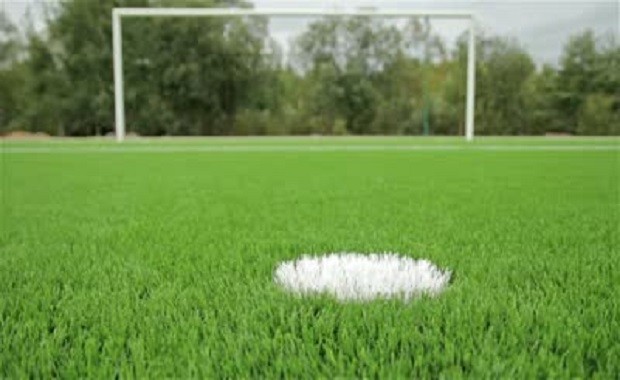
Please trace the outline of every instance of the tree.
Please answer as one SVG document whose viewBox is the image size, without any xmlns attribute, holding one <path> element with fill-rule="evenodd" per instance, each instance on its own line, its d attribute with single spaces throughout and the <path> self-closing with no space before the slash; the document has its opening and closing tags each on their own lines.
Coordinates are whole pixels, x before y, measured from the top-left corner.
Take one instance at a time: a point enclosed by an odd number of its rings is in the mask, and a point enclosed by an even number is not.
<svg viewBox="0 0 620 380">
<path fill-rule="evenodd" d="M 316 114 L 321 114 L 326 127 L 324 131 L 331 134 L 338 120 L 342 119 L 348 132 L 353 133 L 369 133 L 377 112 L 380 96 L 377 83 L 380 76 L 398 57 L 402 49 L 402 37 L 397 28 L 384 25 L 383 21 L 365 17 L 352 17 L 350 18 L 329 18 L 312 23 L 307 31 L 296 40 L 294 48 L 296 65 L 305 75 L 311 84 L 310 107 Z"/>
<path fill-rule="evenodd" d="M 261 55 L 268 35 L 265 19 L 254 18 L 250 20 L 223 19 L 128 19 L 123 22 L 124 61 L 125 65 L 127 124 L 136 132 L 143 134 L 233 134 L 237 110 L 241 107 L 266 107 L 266 102 L 257 100 L 257 96 L 268 96 L 257 87 L 266 85 L 261 74 L 272 69 L 270 65 Z M 32 80 L 27 84 L 29 100 L 23 114 L 25 123 L 52 131 L 48 124 L 58 124 L 58 134 L 81 135 L 103 134 L 114 129 L 111 30 L 111 11 L 113 6 L 183 5 L 193 6 L 206 4 L 202 1 L 187 0 L 181 4 L 177 1 L 119 0 L 104 0 L 98 1 L 73 0 L 61 2 L 51 9 L 46 34 L 30 36 L 27 64 Z M 227 5 L 246 5 L 240 2 L 223 2 Z"/>
<path fill-rule="evenodd" d="M 577 115 L 584 102 L 586 94 L 592 91 L 593 79 L 595 76 L 597 53 L 596 43 L 594 35 L 592 31 L 586 31 L 585 33 L 571 37 L 565 46 L 560 65 L 560 69 L 558 75 L 558 106 L 563 116 L 566 132 L 575 133 L 577 126 Z"/>
<path fill-rule="evenodd" d="M 441 63 L 445 58 L 445 47 L 441 38 L 437 35 L 433 34 L 429 18 L 426 17 L 422 19 L 418 18 L 411 18 L 408 22 L 404 32 L 406 48 L 412 52 L 414 57 L 417 57 L 423 64 L 424 69 L 422 74 L 423 78 L 423 87 L 422 91 L 423 99 L 421 106 L 421 115 L 418 116 L 422 121 L 423 134 L 426 135 L 430 134 L 430 115 L 434 97 L 431 93 L 430 79 L 433 71 L 433 64 L 437 59 Z"/>
<path fill-rule="evenodd" d="M 620 118 L 620 46 L 615 37 L 605 40 L 596 37 L 591 30 L 587 30 L 570 38 L 564 49 L 558 73 L 557 91 L 557 108 L 566 126 L 565 130 L 570 133 L 589 134 L 609 134 L 618 133 L 617 123 Z"/>
<path fill-rule="evenodd" d="M 22 46 L 17 28 L 8 18 L 8 16 L 0 9 L 0 132 L 5 131 L 9 125 L 17 116 L 19 105 L 20 90 L 23 85 L 24 77 L 24 71 L 22 66 L 19 61 L 20 55 L 22 51 Z"/>
<path fill-rule="evenodd" d="M 147 135 L 204 135 L 309 133 L 400 134 L 464 134 L 467 50 L 467 35 L 462 35 L 450 55 L 427 19 L 413 18 L 397 24 L 370 17 L 323 18 L 313 23 L 294 41 L 288 57 L 284 57 L 284 49 L 270 37 L 268 19 L 259 17 L 232 18 L 171 19 L 126 18 L 123 22 L 123 35 L 126 117 L 129 131 Z M 47 27 L 43 32 L 30 31 L 24 39 L 0 12 L 0 106 L 3 110 L 2 126 L 72 136 L 109 134 L 114 129 L 111 27 L 112 6 L 248 6 L 240 1 L 168 0 L 65 0 L 49 8 Z M 542 134 L 550 131 L 584 134 L 617 134 L 620 121 L 620 48 L 616 36 L 601 38 L 588 31 L 572 37 L 566 45 L 559 67 L 545 66 L 537 70 L 531 57 L 516 40 L 477 34 L 476 134 Z"/>
<path fill-rule="evenodd" d="M 518 44 L 516 40 L 498 37 L 487 37 L 477 32 L 476 47 L 477 54 L 476 79 L 476 134 L 491 135 L 522 134 L 527 133 L 528 113 L 526 106 L 526 86 L 530 77 L 535 73 L 535 66 L 532 59 L 526 51 Z M 459 39 L 454 57 L 460 64 L 454 67 L 453 78 L 464 78 L 464 69 L 467 57 L 467 35 L 462 35 Z M 457 101 L 463 102 L 457 107 L 464 110 L 465 87 L 456 83 L 462 83 L 464 79 L 459 82 L 453 80 L 452 88 L 447 95 Z M 463 125 L 461 120 L 458 125 Z"/>
<path fill-rule="evenodd" d="M 18 30 L 16 26 L 10 21 L 6 13 L 2 10 L 0 10 L 0 69 L 8 69 L 13 63 L 17 61 L 19 53 L 21 49 Z"/>
<path fill-rule="evenodd" d="M 525 128 L 523 132 L 528 135 L 541 135 L 550 132 L 564 132 L 566 127 L 563 116 L 557 108 L 558 100 L 558 75 L 556 69 L 548 65 L 544 65 L 541 70 L 531 75 L 524 87 L 524 108 L 526 112 L 526 119 Z"/>
<path fill-rule="evenodd" d="M 593 93 L 587 95 L 584 100 L 583 104 L 578 113 L 576 132 L 583 135 L 616 135 L 620 134 L 620 113 L 613 110 L 615 101 L 614 97 L 600 93 Z"/>
</svg>

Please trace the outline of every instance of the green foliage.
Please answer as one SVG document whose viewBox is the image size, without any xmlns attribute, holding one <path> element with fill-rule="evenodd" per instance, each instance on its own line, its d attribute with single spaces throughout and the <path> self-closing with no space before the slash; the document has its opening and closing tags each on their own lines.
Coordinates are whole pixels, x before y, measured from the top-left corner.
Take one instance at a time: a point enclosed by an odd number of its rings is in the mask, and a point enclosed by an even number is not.
<svg viewBox="0 0 620 380">
<path fill-rule="evenodd" d="M 9 19 L 4 10 L 0 10 L 0 69 L 5 69 L 16 61 L 17 56 L 21 48 L 17 28 Z"/>
<path fill-rule="evenodd" d="M 476 93 L 476 133 L 492 135 L 507 135 L 521 134 L 525 132 L 529 121 L 530 111 L 525 107 L 526 95 L 524 86 L 533 74 L 535 69 L 532 59 L 516 41 L 498 38 L 487 38 L 481 35 L 476 40 L 477 62 Z M 464 66 L 466 58 L 466 39 L 464 35 L 459 42 L 459 52 L 458 57 Z M 464 87 L 460 87 L 460 97 L 464 98 Z"/>
<path fill-rule="evenodd" d="M 398 138 L 213 139 L 136 142 L 129 141 L 121 148 L 104 139 L 31 144 L 9 141 L 0 146 L 3 200 L 0 243 L 0 378 L 384 378 L 617 378 L 620 371 L 620 256 L 618 251 L 619 181 L 618 140 L 481 139 L 465 147 L 460 139 L 414 139 Z M 386 250 L 426 258 L 455 272 L 455 280 L 441 297 L 412 302 L 378 301 L 365 304 L 342 304 L 328 298 L 299 299 L 281 291 L 271 281 L 277 263 L 308 253 L 343 251 L 375 252 Z M 207 147 L 268 147 L 410 145 L 425 144 L 422 151 L 187 152 Z M 11 153 L 10 148 L 51 149 L 57 153 Z M 511 144 L 535 148 L 529 151 L 510 150 Z M 434 144 L 459 148 L 450 150 L 433 149 Z M 583 149 L 605 145 L 613 150 Z M 491 145 L 505 150 L 475 149 Z M 189 151 L 170 153 L 171 148 Z"/>
<path fill-rule="evenodd" d="M 127 123 L 129 131 L 144 135 L 345 134 L 422 134 L 430 122 L 430 134 L 463 135 L 464 129 L 467 40 L 464 34 L 451 51 L 432 28 L 428 19 L 414 17 L 399 24 L 373 17 L 331 17 L 314 20 L 286 51 L 269 34 L 268 18 L 190 18 L 124 19 L 123 24 L 124 67 Z M 231 1 L 66 0 L 50 6 L 47 30 L 37 33 L 30 31 L 24 39 L 0 12 L 0 103 L 2 128 L 42 131 L 55 135 L 103 135 L 114 131 L 111 29 L 112 6 L 249 6 L 246 2 Z M 590 30 L 570 38 L 558 67 L 536 68 L 531 57 L 515 40 L 478 34 L 477 51 L 476 135 L 512 135 L 557 132 L 576 134 L 615 134 L 620 111 L 620 47 L 616 37 L 597 37 Z"/>
<path fill-rule="evenodd" d="M 616 135 L 620 134 L 620 112 L 614 109 L 616 98 L 610 95 L 600 94 L 590 94 L 585 98 L 583 106 L 580 109 L 577 121 L 577 132 L 581 134 L 587 133 L 597 135 Z"/>
<path fill-rule="evenodd" d="M 155 108 L 143 114 L 144 108 L 152 96 L 159 97 L 169 115 L 166 119 L 176 119 L 168 126 L 175 129 L 160 131 L 166 134 L 201 135 L 208 134 L 228 134 L 234 130 L 234 120 L 238 109 L 253 101 L 253 96 L 267 83 L 260 83 L 262 72 L 266 72 L 267 68 L 261 67 L 260 52 L 266 33 L 264 20 L 254 20 L 253 25 L 233 20 L 207 19 L 195 19 L 177 20 L 157 19 L 153 20 L 135 20 L 133 24 L 128 23 L 128 29 L 136 26 L 135 39 L 127 41 L 128 61 L 127 75 L 128 123 L 132 124 L 134 113 L 140 128 L 136 132 L 148 135 L 153 114 L 159 111 Z M 148 46 L 148 51 L 132 50 L 133 46 Z M 147 41 L 142 40 L 144 35 L 148 35 Z"/>
<path fill-rule="evenodd" d="M 620 45 L 615 37 L 607 41 L 597 39 L 592 31 L 587 31 L 571 38 L 567 44 L 561 62 L 561 66 L 558 72 L 557 91 L 557 109 L 562 116 L 566 131 L 572 133 L 595 134 L 617 133 L 619 127 L 617 123 L 605 126 L 599 124 L 605 120 L 612 121 L 620 119 L 620 73 Z M 597 118 L 591 113 L 600 111 L 604 114 Z"/>
<path fill-rule="evenodd" d="M 20 98 L 24 95 L 22 90 L 25 82 L 26 73 L 24 67 L 21 65 L 13 65 L 8 69 L 0 69 L 0 134 L 4 131 L 9 129 L 15 119 L 19 116 L 23 106 L 23 100 Z"/>
<path fill-rule="evenodd" d="M 528 120 L 523 133 L 529 135 L 540 135 L 549 132 L 564 132 L 566 127 L 564 123 L 564 117 L 557 108 L 558 100 L 558 75 L 555 69 L 547 65 L 545 65 L 540 72 L 530 76 L 524 85 L 523 90 L 523 94 L 524 108 L 529 111 Z"/>
<path fill-rule="evenodd" d="M 19 55 L 22 51 L 22 47 L 16 26 L 11 23 L 4 11 L 0 9 L 0 133 L 7 129 L 9 125 L 19 114 L 22 102 L 20 98 L 22 94 L 21 89 L 24 83 L 25 75 L 23 66 L 18 60 Z"/>
</svg>

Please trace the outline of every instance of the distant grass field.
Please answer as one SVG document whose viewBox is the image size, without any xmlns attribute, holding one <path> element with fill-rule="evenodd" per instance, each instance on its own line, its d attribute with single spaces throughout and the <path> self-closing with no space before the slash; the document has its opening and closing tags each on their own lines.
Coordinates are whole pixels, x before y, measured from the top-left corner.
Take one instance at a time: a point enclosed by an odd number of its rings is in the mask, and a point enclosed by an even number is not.
<svg viewBox="0 0 620 380">
<path fill-rule="evenodd" d="M 224 139 L 134 140 L 119 146 L 107 140 L 2 141 L 0 147 L 1 212 L 0 263 L 0 378 L 44 377 L 233 378 L 431 378 L 527 378 L 620 377 L 620 139 L 481 139 L 467 146 L 461 139 L 365 138 L 318 139 L 306 138 Z M 304 254 L 336 251 L 397 252 L 416 258 L 426 258 L 456 273 L 450 288 L 439 297 L 422 299 L 406 304 L 395 300 L 345 305 L 327 297 L 300 299 L 280 291 L 271 280 L 276 263 Z M 267 146 L 262 150 L 161 150 L 154 148 L 221 146 Z M 268 146 L 331 145 L 335 150 L 270 150 Z M 376 150 L 345 150 L 355 144 L 384 147 Z M 401 150 L 384 148 L 390 144 L 428 148 Z"/>
</svg>

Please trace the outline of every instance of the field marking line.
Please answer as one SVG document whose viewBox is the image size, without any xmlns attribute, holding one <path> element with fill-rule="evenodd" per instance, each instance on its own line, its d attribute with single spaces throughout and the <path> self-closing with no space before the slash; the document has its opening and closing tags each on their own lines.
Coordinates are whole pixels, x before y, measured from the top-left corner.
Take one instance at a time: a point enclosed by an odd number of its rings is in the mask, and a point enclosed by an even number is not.
<svg viewBox="0 0 620 380">
<path fill-rule="evenodd" d="M 620 151 L 620 145 L 610 144 L 608 145 L 477 145 L 472 146 L 460 145 L 242 145 L 220 146 L 102 146 L 80 147 L 0 147 L 0 153 L 17 154 L 49 154 L 82 153 L 192 153 L 238 152 L 361 152 L 384 151 Z"/>
</svg>

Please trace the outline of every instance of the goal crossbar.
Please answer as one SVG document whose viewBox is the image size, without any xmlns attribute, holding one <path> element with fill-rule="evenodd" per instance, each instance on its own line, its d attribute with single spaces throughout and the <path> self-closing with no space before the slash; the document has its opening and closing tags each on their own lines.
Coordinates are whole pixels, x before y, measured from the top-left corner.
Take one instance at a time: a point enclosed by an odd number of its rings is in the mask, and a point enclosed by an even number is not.
<svg viewBox="0 0 620 380">
<path fill-rule="evenodd" d="M 455 11 L 435 11 L 399 10 L 375 10 L 369 9 L 347 10 L 288 9 L 272 9 L 214 8 L 114 8 L 113 13 L 120 16 L 154 17 L 158 16 L 163 17 L 219 16 L 265 16 L 292 17 L 345 16 L 376 16 L 396 18 L 419 16 L 420 17 L 427 16 L 432 17 L 454 19 L 469 19 L 473 16 L 471 12 Z"/>
<path fill-rule="evenodd" d="M 388 18 L 419 17 L 430 17 L 444 19 L 460 19 L 469 20 L 466 105 L 465 116 L 466 126 L 465 136 L 468 141 L 473 140 L 474 134 L 475 71 L 475 18 L 473 12 L 443 10 L 431 11 L 403 10 L 381 10 L 367 9 L 345 10 L 289 9 L 265 9 L 213 8 L 114 8 L 112 12 L 113 54 L 115 106 L 115 133 L 117 141 L 123 141 L 125 137 L 124 87 L 122 49 L 122 36 L 121 17 L 235 17 L 258 16 L 287 17 L 333 17 L 370 16 Z"/>
</svg>

